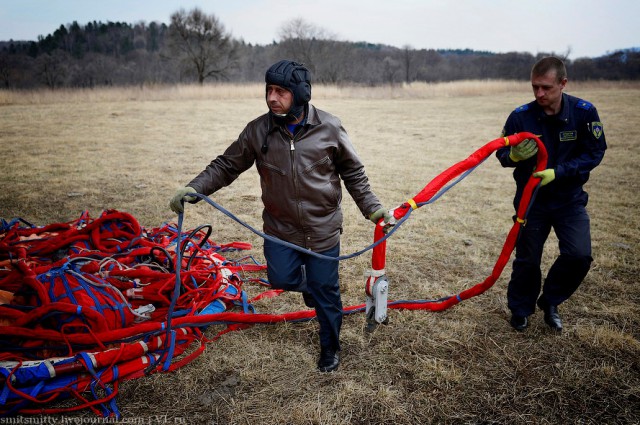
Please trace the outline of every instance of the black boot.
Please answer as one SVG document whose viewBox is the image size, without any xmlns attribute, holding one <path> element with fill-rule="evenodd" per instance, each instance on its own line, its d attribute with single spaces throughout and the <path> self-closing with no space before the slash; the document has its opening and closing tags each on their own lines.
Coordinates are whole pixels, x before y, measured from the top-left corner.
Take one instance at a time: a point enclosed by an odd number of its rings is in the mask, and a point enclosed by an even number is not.
<svg viewBox="0 0 640 425">
<path fill-rule="evenodd" d="M 562 320 L 559 314 L 558 307 L 554 305 L 550 305 L 540 298 L 537 303 L 539 308 L 544 311 L 544 320 L 547 325 L 553 330 L 557 332 L 561 332 L 563 328 Z"/>
<path fill-rule="evenodd" d="M 319 360 L 317 365 L 320 372 L 330 372 L 338 368 L 340 361 L 340 351 L 333 348 L 322 348 L 321 351 Z"/>
<path fill-rule="evenodd" d="M 513 314 L 510 319 L 510 323 L 513 328 L 518 331 L 524 331 L 528 326 L 528 318 L 525 316 L 521 316 Z"/>
<path fill-rule="evenodd" d="M 544 311 L 544 320 L 547 325 L 554 331 L 561 332 L 563 327 L 561 318 L 559 314 L 557 306 L 548 306 Z"/>
</svg>

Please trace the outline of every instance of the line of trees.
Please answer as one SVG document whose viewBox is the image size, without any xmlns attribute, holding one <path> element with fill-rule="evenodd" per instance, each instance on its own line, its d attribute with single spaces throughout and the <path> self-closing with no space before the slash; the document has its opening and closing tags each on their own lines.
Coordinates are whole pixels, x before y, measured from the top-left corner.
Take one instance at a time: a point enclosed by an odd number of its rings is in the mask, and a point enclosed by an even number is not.
<svg viewBox="0 0 640 425">
<path fill-rule="evenodd" d="M 172 84 L 176 83 L 216 81 L 249 82 L 262 81 L 265 69 L 272 63 L 285 57 L 305 63 L 313 73 L 316 83 L 376 85 L 418 81 L 437 82 L 470 79 L 528 79 L 531 66 L 539 57 L 555 53 L 551 52 L 534 55 L 522 52 L 498 53 L 468 50 L 445 50 L 402 48 L 370 43 L 339 41 L 335 36 L 303 19 L 291 20 L 280 29 L 279 40 L 267 45 L 253 45 L 232 37 L 215 15 L 210 15 L 197 8 L 187 12 L 183 8 L 171 15 L 169 25 L 157 23 L 90 22 L 84 25 L 73 22 L 36 41 L 0 41 L 0 88 L 29 88 L 44 86 L 53 89 L 63 87 L 89 87 L 119 85 Z M 595 58 L 566 59 L 571 53 L 555 54 L 565 59 L 570 77 L 575 80 L 635 80 L 640 78 L 640 49 L 626 49 Z"/>
</svg>

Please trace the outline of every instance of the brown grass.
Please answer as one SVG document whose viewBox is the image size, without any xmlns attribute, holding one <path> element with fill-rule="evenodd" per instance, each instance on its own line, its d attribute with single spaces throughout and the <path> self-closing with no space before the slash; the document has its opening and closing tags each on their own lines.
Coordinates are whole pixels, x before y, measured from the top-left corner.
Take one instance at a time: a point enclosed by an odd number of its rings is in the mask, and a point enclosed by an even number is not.
<svg viewBox="0 0 640 425">
<path fill-rule="evenodd" d="M 319 374 L 315 369 L 317 350 L 317 323 L 259 326 L 229 334 L 209 346 L 203 357 L 177 372 L 123 383 L 118 407 L 129 420 L 166 416 L 171 421 L 198 424 L 405 424 L 428 423 L 565 424 L 640 423 L 640 293 L 637 280 L 640 249 L 639 183 L 640 89 L 637 83 L 570 84 L 567 91 L 596 103 L 603 121 L 610 149 L 588 184 L 594 253 L 594 266 L 578 292 L 560 308 L 567 326 L 561 336 L 547 332 L 540 313 L 533 315 L 530 329 L 520 335 L 509 328 L 505 291 L 509 267 L 492 290 L 442 313 L 391 310 L 390 324 L 367 335 L 362 314 L 347 316 L 343 328 L 343 361 L 337 373 Z M 47 92 L 0 92 L 0 184 L 0 218 L 21 217 L 38 225 L 71 220 L 87 209 L 95 217 L 104 209 L 120 209 L 134 214 L 144 226 L 153 227 L 175 219 L 167 204 L 175 188 L 187 182 L 236 137 L 246 123 L 265 110 L 262 85 L 224 85 Z M 314 87 L 314 104 L 341 117 L 367 168 L 372 185 L 384 204 L 392 208 L 412 196 L 439 173 L 498 135 L 509 111 L 532 98 L 527 83 L 489 81 L 379 88 Z M 393 299 L 436 298 L 461 291 L 488 276 L 511 222 L 514 183 L 509 172 L 491 158 L 437 202 L 417 210 L 387 244 L 387 269 Z M 254 168 L 212 198 L 257 228 L 261 226 L 258 178 Z M 253 255 L 261 261 L 261 240 L 203 203 L 186 208 L 185 227 L 212 223 L 216 241 L 244 240 L 254 243 Z M 363 273 L 369 266 L 370 254 L 340 263 L 344 305 L 364 302 Z M 372 229 L 347 198 L 343 254 L 354 252 L 371 243 Z M 298 294 L 291 293 L 255 304 L 260 312 L 294 311 L 305 308 Z M 552 236 L 543 263 L 547 270 L 557 252 Z M 246 287 L 255 294 L 260 288 Z"/>
</svg>

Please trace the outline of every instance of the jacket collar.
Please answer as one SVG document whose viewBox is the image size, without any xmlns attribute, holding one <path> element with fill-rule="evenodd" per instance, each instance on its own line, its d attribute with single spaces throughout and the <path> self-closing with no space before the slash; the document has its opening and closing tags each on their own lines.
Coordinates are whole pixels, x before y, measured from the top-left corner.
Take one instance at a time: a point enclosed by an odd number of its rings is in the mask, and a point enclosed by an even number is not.
<svg viewBox="0 0 640 425">
<path fill-rule="evenodd" d="M 306 124 L 313 126 L 315 126 L 321 124 L 318 113 L 317 109 L 311 104 L 310 103 L 308 104 L 307 119 Z"/>
<path fill-rule="evenodd" d="M 321 124 L 321 123 L 317 109 L 309 102 L 305 117 L 303 126 L 315 126 Z M 271 113 L 266 113 L 269 118 L 269 124 L 268 133 L 275 131 L 280 125 L 276 122 Z"/>
<path fill-rule="evenodd" d="M 532 102 L 533 106 L 537 112 L 539 119 L 544 120 L 557 120 L 567 122 L 569 118 L 569 95 L 565 93 L 562 93 L 561 108 L 559 112 L 555 115 L 550 116 L 545 113 L 542 108 L 535 100 Z"/>
</svg>

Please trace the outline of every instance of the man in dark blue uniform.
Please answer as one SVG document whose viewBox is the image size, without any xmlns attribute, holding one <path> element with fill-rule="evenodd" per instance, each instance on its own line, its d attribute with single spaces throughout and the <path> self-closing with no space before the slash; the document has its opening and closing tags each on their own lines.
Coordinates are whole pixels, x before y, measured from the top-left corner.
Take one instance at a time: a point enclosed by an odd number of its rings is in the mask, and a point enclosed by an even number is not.
<svg viewBox="0 0 640 425">
<path fill-rule="evenodd" d="M 514 110 L 507 119 L 503 131 L 503 136 L 527 131 L 537 135 L 543 143 L 548 153 L 547 169 L 532 174 L 540 179 L 540 185 L 517 242 L 513 269 L 507 292 L 509 308 L 512 314 L 510 325 L 521 332 L 528 326 L 528 316 L 534 313 L 536 304 L 544 313 L 545 323 L 553 330 L 562 331 L 562 322 L 557 307 L 572 295 L 586 276 L 593 260 L 591 254 L 590 220 L 586 208 L 588 197 L 582 186 L 588 181 L 590 173 L 602 160 L 606 147 L 603 125 L 593 104 L 562 92 L 567 84 L 567 75 L 564 63 L 556 57 L 544 57 L 532 67 L 531 80 L 535 100 Z M 534 140 L 528 139 L 516 146 L 501 148 L 496 155 L 503 167 L 515 167 L 513 174 L 517 187 L 514 204 L 517 209 L 524 188 L 535 167 L 537 146 Z M 542 286 L 541 260 L 544 244 L 553 228 L 558 239 L 560 254 L 550 269 Z"/>
</svg>

